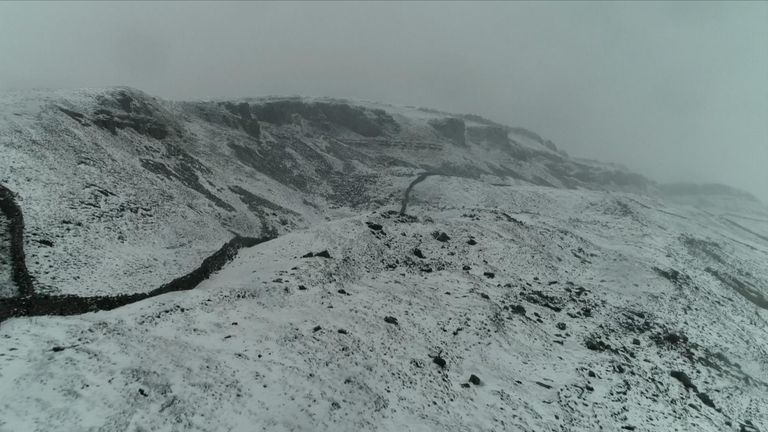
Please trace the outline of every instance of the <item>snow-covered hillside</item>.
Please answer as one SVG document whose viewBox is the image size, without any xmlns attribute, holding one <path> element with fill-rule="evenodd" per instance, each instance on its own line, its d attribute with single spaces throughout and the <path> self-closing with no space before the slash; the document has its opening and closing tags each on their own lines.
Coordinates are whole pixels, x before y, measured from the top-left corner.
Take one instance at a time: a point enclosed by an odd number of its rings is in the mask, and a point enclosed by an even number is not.
<svg viewBox="0 0 768 432">
<path fill-rule="evenodd" d="M 146 292 L 190 270 L 235 234 L 276 238 L 240 251 L 235 259 L 191 291 L 169 293 L 112 310 L 67 317 L 39 316 L 6 319 L 0 326 L 0 431 L 47 430 L 212 431 L 292 430 L 589 431 L 766 431 L 768 420 L 768 208 L 734 191 L 661 188 L 637 175 L 570 158 L 551 143 L 524 129 L 504 127 L 480 118 L 425 110 L 331 100 L 277 99 L 189 103 L 164 102 L 129 89 L 9 95 L 0 102 L 0 182 L 15 192 L 26 222 L 27 263 L 41 293 L 95 295 Z M 403 215 L 399 212 L 406 189 L 409 198 Z"/>
<path fill-rule="evenodd" d="M 10 93 L 0 96 L 0 183 L 17 193 L 26 217 L 28 264 L 43 293 L 93 295 L 144 292 L 193 267 L 234 234 L 257 236 L 270 229 L 285 232 L 351 213 L 348 209 L 373 208 L 399 201 L 403 189 L 418 172 L 429 171 L 476 177 L 493 177 L 498 182 L 593 188 L 648 188 L 648 182 L 641 177 L 573 161 L 554 149 L 554 145 L 523 129 L 508 128 L 472 115 L 463 117 L 432 111 L 330 100 L 277 99 L 184 103 L 163 101 L 131 88 Z"/>
</svg>

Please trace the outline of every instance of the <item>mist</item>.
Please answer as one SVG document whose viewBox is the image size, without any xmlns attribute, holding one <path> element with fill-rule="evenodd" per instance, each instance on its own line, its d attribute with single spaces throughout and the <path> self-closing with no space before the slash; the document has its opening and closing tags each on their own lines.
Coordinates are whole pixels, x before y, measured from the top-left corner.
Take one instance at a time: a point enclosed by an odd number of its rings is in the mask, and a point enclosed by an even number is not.
<svg viewBox="0 0 768 432">
<path fill-rule="evenodd" d="M 436 108 L 447 111 L 479 114 L 508 125 L 526 127 L 551 140 L 571 155 L 621 163 L 658 181 L 720 182 L 741 188 L 768 202 L 768 3 L 435 3 L 86 3 L 0 3 L 0 88 L 4 90 L 36 88 L 131 86 L 161 97 L 179 100 L 277 95 L 330 96 Z"/>
</svg>

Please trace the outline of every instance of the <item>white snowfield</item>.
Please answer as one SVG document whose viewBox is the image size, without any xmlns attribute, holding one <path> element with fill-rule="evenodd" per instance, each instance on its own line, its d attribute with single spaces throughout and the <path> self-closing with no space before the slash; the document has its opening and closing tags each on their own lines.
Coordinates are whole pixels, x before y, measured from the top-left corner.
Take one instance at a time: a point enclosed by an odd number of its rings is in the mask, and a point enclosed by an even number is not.
<svg viewBox="0 0 768 432">
<path fill-rule="evenodd" d="M 223 156 L 193 155 L 211 167 L 205 185 L 237 210 L 227 219 L 196 193 L 167 180 L 112 178 L 96 169 L 97 187 L 110 190 L 124 186 L 121 199 L 144 190 L 159 203 L 166 194 L 187 207 L 147 207 L 163 224 L 127 212 L 111 219 L 71 208 L 73 222 L 86 218 L 109 232 L 120 226 L 126 242 L 96 243 L 96 228 L 85 223 L 59 236 L 53 249 L 30 245 L 30 271 L 54 292 L 83 294 L 139 292 L 178 276 L 228 239 L 235 225 L 245 234 L 259 234 L 259 217 L 243 216 L 245 208 L 226 187 L 242 179 L 249 189 L 282 207 L 266 219 L 290 218 L 276 239 L 248 249 L 192 291 L 170 293 L 113 310 L 67 317 L 23 317 L 0 322 L 0 432 L 35 431 L 667 431 L 768 431 L 768 208 L 746 196 L 707 194 L 660 198 L 658 194 L 536 186 L 525 180 L 483 174 L 474 178 L 433 175 L 413 187 L 405 217 L 397 214 L 403 191 L 422 169 L 417 166 L 387 168 L 369 206 L 347 205 L 239 166 L 227 167 Z M 0 161 L 0 181 L 18 193 L 32 232 L 48 236 L 44 222 L 62 218 L 63 207 L 35 199 L 81 188 L 50 164 L 38 162 L 30 151 L 0 137 L 0 150 L 16 158 Z M 93 254 L 114 261 L 116 276 L 105 263 L 92 273 L 70 262 L 58 269 L 56 256 L 66 253 Z M 15 101 L 0 110 L 6 121 L 25 105 Z M 289 126 L 262 125 L 262 133 L 283 133 Z M 142 272 L 132 251 L 152 258 Z M 135 133 L 121 129 L 112 148 Z M 33 260 L 52 267 L 45 279 Z M 543 176 L 550 172 L 532 158 L 531 166 Z M 331 258 L 301 256 L 327 250 Z M 368 162 L 350 173 L 379 167 Z M 84 133 L 102 137 L 93 124 Z M 120 164 L 137 163 L 123 154 Z M 22 134 L 37 134 L 34 124 Z M 75 277 L 88 280 L 78 289 Z M 82 265 L 98 262 L 86 256 Z"/>
<path fill-rule="evenodd" d="M 420 203 L 409 210 L 419 220 L 408 222 L 378 212 L 342 219 L 291 233 L 242 252 L 228 267 L 193 291 L 170 294 L 112 311 L 65 318 L 45 317 L 14 319 L 0 326 L 4 349 L 0 361 L 0 430 L 203 430 L 457 430 L 581 431 L 610 430 L 666 431 L 681 430 L 715 431 L 738 430 L 747 421 L 764 431 L 768 407 L 768 313 L 704 271 L 722 257 L 729 272 L 749 273 L 764 287 L 768 242 L 721 223 L 704 211 L 629 194 L 567 191 L 536 187 L 496 187 L 466 179 L 431 177 L 415 188 L 414 196 Z M 721 245 L 716 257 L 701 256 L 682 241 L 689 235 Z M 669 374 L 683 371 L 714 408 Z M 677 284 L 660 276 L 653 268 L 679 271 L 690 277 Z M 304 253 L 326 249 L 333 258 L 300 258 Z M 444 231 L 451 239 L 441 243 L 431 234 Z M 481 383 L 463 387 L 474 373 Z M 432 360 L 438 356 L 446 361 L 444 369 Z M 380 232 L 368 227 L 365 222 L 381 224 Z M 768 232 L 768 215 L 763 213 L 763 230 Z M 611 347 L 587 349 L 588 342 Z M 413 255 L 417 247 L 425 258 Z"/>
</svg>

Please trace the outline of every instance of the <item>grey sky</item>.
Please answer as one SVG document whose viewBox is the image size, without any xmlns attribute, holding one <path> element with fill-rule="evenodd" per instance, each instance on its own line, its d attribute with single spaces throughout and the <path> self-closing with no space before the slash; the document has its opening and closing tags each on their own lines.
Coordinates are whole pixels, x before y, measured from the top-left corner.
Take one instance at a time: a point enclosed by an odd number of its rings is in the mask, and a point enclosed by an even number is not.
<svg viewBox="0 0 768 432">
<path fill-rule="evenodd" d="M 0 88 L 133 86 L 165 98 L 186 99 L 272 95 L 308 95 L 345 97 L 481 114 L 506 124 L 524 126 L 548 138 L 573 155 L 618 162 L 660 181 L 722 181 L 748 190 L 768 202 L 768 3 L 645 3 L 242 3 L 86 3 L 0 3 Z"/>
</svg>

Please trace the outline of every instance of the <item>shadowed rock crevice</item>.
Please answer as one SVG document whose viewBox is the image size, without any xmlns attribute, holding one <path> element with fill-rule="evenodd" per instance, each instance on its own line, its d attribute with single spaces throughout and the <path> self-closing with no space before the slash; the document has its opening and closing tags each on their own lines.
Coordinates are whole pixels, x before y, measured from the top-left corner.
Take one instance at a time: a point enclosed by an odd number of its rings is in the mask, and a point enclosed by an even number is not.
<svg viewBox="0 0 768 432">
<path fill-rule="evenodd" d="M 285 208 L 251 192 L 237 185 L 229 186 L 230 191 L 238 195 L 240 199 L 250 210 L 259 214 L 263 214 L 263 210 L 264 208 L 289 214 L 296 216 L 299 214 L 292 210 Z"/>
<path fill-rule="evenodd" d="M 151 173 L 173 180 L 179 181 L 187 187 L 201 194 L 221 209 L 231 212 L 235 211 L 234 207 L 227 203 L 204 187 L 201 183 L 198 175 L 188 164 L 182 163 L 178 164 L 173 170 L 162 162 L 150 159 L 141 158 L 140 161 L 142 167 Z"/>
<path fill-rule="evenodd" d="M 272 146 L 264 151 L 259 151 L 252 145 L 242 145 L 234 143 L 229 143 L 228 146 L 233 151 L 235 159 L 244 165 L 254 169 L 283 184 L 292 186 L 300 190 L 306 190 L 309 181 L 306 177 L 297 173 L 285 163 L 296 160 L 284 147 L 276 145 Z"/>
<path fill-rule="evenodd" d="M 745 298 L 756 306 L 768 310 L 768 299 L 762 292 L 752 285 L 735 277 L 732 275 L 719 271 L 708 266 L 705 270 L 724 285 L 729 287 Z"/>
</svg>

